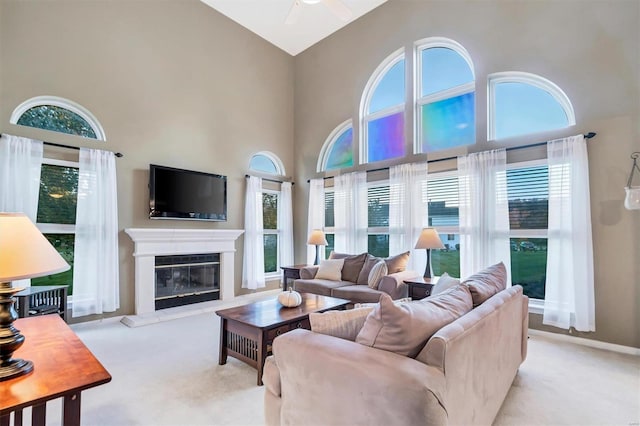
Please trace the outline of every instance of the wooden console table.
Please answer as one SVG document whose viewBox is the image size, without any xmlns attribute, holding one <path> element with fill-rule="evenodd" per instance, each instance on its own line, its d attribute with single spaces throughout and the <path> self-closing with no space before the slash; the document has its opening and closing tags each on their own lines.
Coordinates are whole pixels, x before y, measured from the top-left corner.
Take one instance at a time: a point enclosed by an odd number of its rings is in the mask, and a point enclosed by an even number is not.
<svg viewBox="0 0 640 426">
<path fill-rule="evenodd" d="M 13 357 L 32 361 L 35 369 L 29 374 L 0 382 L 0 426 L 9 426 L 12 412 L 14 426 L 22 426 L 22 412 L 24 408 L 32 407 L 32 426 L 44 426 L 46 422 L 46 401 L 63 397 L 62 426 L 79 426 L 81 411 L 81 391 L 109 382 L 112 377 L 107 371 L 63 320 L 59 315 L 46 315 L 15 320 L 14 325 L 25 337 L 24 345 L 14 353 Z"/>
<path fill-rule="evenodd" d="M 227 355 L 241 360 L 257 369 L 257 384 L 261 387 L 263 369 L 266 357 L 271 353 L 271 345 L 276 337 L 291 330 L 298 328 L 310 329 L 308 314 L 314 312 L 323 312 L 334 309 L 343 309 L 351 302 L 348 300 L 306 293 L 302 293 L 302 303 L 299 307 L 288 308 L 284 307 L 275 299 L 258 302 L 227 309 L 219 310 L 215 313 L 221 317 L 219 364 L 226 365 Z"/>
</svg>

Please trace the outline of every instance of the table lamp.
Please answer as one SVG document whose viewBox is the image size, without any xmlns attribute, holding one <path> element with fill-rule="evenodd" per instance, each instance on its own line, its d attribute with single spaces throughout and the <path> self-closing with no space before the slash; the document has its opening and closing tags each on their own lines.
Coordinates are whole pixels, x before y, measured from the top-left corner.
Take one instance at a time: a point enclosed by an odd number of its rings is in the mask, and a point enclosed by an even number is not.
<svg viewBox="0 0 640 426">
<path fill-rule="evenodd" d="M 320 246 L 326 246 L 328 243 L 326 239 L 323 231 L 319 229 L 314 229 L 311 233 L 308 240 L 307 244 L 316 246 L 316 255 L 314 265 L 318 265 L 320 258 Z"/>
<path fill-rule="evenodd" d="M 440 249 L 445 248 L 436 229 L 429 227 L 423 229 L 415 246 L 416 249 L 426 249 L 427 260 L 426 261 L 426 266 L 424 274 L 424 279 L 430 279 L 432 275 L 431 274 L 431 264 L 430 253 L 431 249 Z"/>
<path fill-rule="evenodd" d="M 68 270 L 70 267 L 27 216 L 21 213 L 0 213 L 0 381 L 5 380 L 28 373 L 33 370 L 33 362 L 20 359 L 12 359 L 12 355 L 23 343 L 25 338 L 12 324 L 17 318 L 13 295 L 24 288 L 13 288 L 10 281 L 44 276 Z"/>
</svg>

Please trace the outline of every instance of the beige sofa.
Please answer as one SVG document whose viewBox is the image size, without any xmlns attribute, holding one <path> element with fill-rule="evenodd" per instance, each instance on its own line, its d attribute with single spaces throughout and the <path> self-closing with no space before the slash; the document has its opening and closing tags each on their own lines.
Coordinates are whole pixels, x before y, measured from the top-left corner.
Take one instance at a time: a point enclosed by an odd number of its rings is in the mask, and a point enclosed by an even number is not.
<svg viewBox="0 0 640 426">
<path fill-rule="evenodd" d="M 376 289 L 370 287 L 367 278 L 370 270 L 375 263 L 381 260 L 366 253 L 355 255 L 332 253 L 330 259 L 345 259 L 344 267 L 341 280 L 315 279 L 319 266 L 313 266 L 304 267 L 300 271 L 300 279 L 294 280 L 293 289 L 297 291 L 346 299 L 356 303 L 377 303 L 382 294 L 387 294 L 393 299 L 407 298 L 408 290 L 404 280 L 414 278 L 421 275 L 415 271 L 407 270 L 397 265 L 406 265 L 409 254 L 405 253 L 385 260 L 391 269 L 389 274 L 382 277 Z"/>
<path fill-rule="evenodd" d="M 489 293 L 486 286 L 465 282 L 428 302 L 442 310 L 452 305 L 449 292 L 461 295 L 470 290 L 475 307 L 435 332 L 413 358 L 344 339 L 305 330 L 296 330 L 275 338 L 272 357 L 267 358 L 263 379 L 265 386 L 265 416 L 267 425 L 444 425 L 489 425 L 494 420 L 527 353 L 528 301 L 519 285 Z M 366 318 L 367 323 L 380 307 L 374 309 Z M 410 304 L 423 304 L 428 298 Z"/>
</svg>

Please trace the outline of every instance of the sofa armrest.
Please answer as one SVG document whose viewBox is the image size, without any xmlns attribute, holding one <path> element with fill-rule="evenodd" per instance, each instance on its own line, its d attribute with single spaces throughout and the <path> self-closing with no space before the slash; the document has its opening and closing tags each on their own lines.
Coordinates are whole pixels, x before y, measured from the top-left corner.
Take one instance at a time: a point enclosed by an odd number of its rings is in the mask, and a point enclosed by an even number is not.
<svg viewBox="0 0 640 426">
<path fill-rule="evenodd" d="M 319 267 L 318 265 L 314 265 L 312 266 L 308 266 L 301 268 L 299 272 L 300 276 L 300 279 L 311 279 L 315 278 L 315 276 Z"/>
<path fill-rule="evenodd" d="M 442 372 L 411 358 L 365 346 L 354 342 L 305 330 L 299 329 L 284 334 L 275 339 L 273 344 L 274 362 L 269 364 L 269 369 L 278 369 L 281 395 L 281 412 L 280 419 L 283 424 L 316 424 L 321 420 L 321 424 L 365 424 L 370 425 L 385 424 L 446 424 L 447 415 L 442 402 L 445 384 Z M 276 380 L 270 372 L 267 376 L 269 393 L 273 391 Z"/>
<path fill-rule="evenodd" d="M 414 278 L 420 274 L 414 271 L 409 270 L 390 274 L 382 278 L 378 287 L 378 290 L 382 291 L 390 295 L 394 300 L 402 298 L 408 297 L 408 286 L 404 282 L 404 280 Z"/>
</svg>

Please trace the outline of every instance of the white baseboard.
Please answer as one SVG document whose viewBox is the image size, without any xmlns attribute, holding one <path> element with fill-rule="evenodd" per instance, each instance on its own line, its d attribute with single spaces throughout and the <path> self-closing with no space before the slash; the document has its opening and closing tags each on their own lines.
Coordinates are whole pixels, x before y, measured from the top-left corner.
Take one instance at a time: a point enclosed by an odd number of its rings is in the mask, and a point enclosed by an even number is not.
<svg viewBox="0 0 640 426">
<path fill-rule="evenodd" d="M 528 334 L 535 336 L 540 336 L 551 339 L 595 348 L 607 350 L 615 352 L 633 355 L 640 356 L 640 348 L 638 348 L 621 345 L 589 339 L 562 334 L 555 333 L 539 330 L 529 329 Z"/>
</svg>

